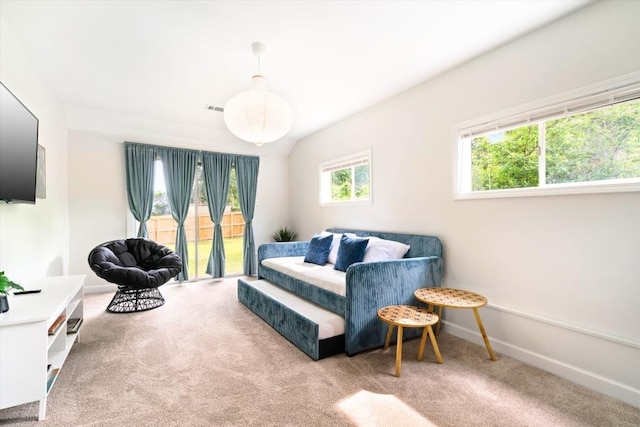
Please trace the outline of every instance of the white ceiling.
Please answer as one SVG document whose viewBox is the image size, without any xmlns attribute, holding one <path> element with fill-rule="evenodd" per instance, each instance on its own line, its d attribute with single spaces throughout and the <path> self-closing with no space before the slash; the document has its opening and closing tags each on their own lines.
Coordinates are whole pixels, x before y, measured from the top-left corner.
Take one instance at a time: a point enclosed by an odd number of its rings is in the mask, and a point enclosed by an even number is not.
<svg viewBox="0 0 640 427">
<path fill-rule="evenodd" d="M 36 64 L 44 80 L 65 106 L 69 127 L 122 134 L 123 139 L 165 134 L 167 140 L 187 140 L 198 143 L 210 139 L 228 152 L 288 153 L 296 140 L 418 84 L 450 68 L 588 4 L 591 0 L 329 1 L 58 1 L 0 0 L 0 15 Z M 264 41 L 270 49 L 260 65 L 270 90 L 288 100 L 294 112 L 294 125 L 286 138 L 258 149 L 237 139 L 225 130 L 222 114 L 205 110 L 205 105 L 223 106 L 227 99 L 250 87 L 250 79 L 258 67 L 250 46 L 253 41 Z"/>
</svg>

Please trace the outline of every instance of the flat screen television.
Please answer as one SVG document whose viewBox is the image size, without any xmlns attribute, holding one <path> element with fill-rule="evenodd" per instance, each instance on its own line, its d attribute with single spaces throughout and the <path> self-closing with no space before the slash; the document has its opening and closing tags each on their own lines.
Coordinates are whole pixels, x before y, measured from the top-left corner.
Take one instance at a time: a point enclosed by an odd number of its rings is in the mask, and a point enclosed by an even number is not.
<svg viewBox="0 0 640 427">
<path fill-rule="evenodd" d="M 27 108 L 0 81 L 0 201 L 15 203 L 35 203 L 36 197 L 38 135 L 39 121 L 31 111 Z"/>
</svg>

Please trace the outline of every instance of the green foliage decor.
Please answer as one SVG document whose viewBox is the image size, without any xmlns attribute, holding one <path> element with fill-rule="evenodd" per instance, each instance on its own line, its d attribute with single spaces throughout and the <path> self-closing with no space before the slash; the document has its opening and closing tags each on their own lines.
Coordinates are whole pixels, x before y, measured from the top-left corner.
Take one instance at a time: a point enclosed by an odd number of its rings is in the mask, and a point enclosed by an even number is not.
<svg viewBox="0 0 640 427">
<path fill-rule="evenodd" d="M 0 271 L 0 295 L 8 295 L 8 294 L 11 289 L 24 290 L 24 288 L 16 283 L 8 279 L 3 270 L 1 273 Z"/>
<path fill-rule="evenodd" d="M 272 240 L 276 242 L 290 242 L 295 240 L 297 236 L 296 232 L 286 227 L 283 227 L 275 232 L 275 233 L 271 235 Z"/>
</svg>

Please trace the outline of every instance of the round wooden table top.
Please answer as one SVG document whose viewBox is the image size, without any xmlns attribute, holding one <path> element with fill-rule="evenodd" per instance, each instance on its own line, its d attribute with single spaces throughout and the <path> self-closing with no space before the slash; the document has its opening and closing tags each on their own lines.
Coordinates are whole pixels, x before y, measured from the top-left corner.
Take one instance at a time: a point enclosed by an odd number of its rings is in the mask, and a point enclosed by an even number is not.
<svg viewBox="0 0 640 427">
<path fill-rule="evenodd" d="M 380 319 L 385 322 L 393 325 L 407 327 L 423 327 L 433 325 L 437 323 L 439 319 L 438 315 L 429 311 L 425 308 L 405 305 L 395 305 L 384 307 L 378 310 L 377 314 Z"/>
<path fill-rule="evenodd" d="M 434 288 L 425 288 L 419 289 L 414 292 L 414 296 L 419 300 L 427 304 L 455 308 L 474 308 L 481 307 L 487 304 L 487 299 L 483 296 L 473 292 L 457 289 L 432 287 Z"/>
</svg>

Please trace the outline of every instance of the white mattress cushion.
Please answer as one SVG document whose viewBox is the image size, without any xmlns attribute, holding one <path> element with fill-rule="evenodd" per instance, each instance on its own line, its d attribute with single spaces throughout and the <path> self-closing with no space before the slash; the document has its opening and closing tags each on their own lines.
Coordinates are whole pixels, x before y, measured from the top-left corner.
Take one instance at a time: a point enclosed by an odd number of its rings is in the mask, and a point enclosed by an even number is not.
<svg viewBox="0 0 640 427">
<path fill-rule="evenodd" d="M 255 288 L 294 311 L 313 321 L 319 326 L 318 337 L 320 340 L 344 334 L 345 328 L 343 317 L 331 312 L 308 301 L 303 299 L 295 294 L 284 289 L 265 280 L 245 282 L 249 285 Z"/>
<path fill-rule="evenodd" d="M 346 296 L 346 273 L 338 270 L 334 269 L 332 264 L 327 264 L 323 266 L 304 262 L 304 255 L 297 257 L 287 257 L 267 258 L 262 261 L 262 265 L 295 278 L 309 283 L 318 287 L 342 296 Z"/>
</svg>

